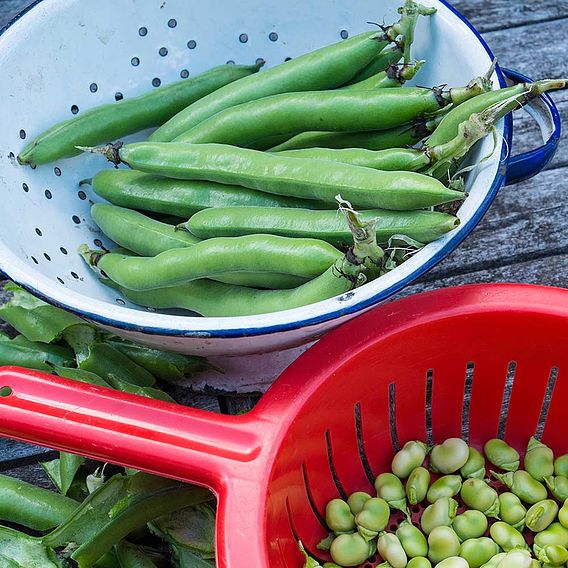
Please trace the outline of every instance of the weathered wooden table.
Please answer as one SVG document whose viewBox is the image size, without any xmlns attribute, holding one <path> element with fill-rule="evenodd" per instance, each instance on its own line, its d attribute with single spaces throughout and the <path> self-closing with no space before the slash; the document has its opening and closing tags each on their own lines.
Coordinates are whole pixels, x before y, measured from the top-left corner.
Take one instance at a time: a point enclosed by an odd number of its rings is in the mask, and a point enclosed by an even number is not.
<svg viewBox="0 0 568 568">
<path fill-rule="evenodd" d="M 535 179 L 501 190 L 489 212 L 475 231 L 452 255 L 404 293 L 408 294 L 425 290 L 468 283 L 512 281 L 567 287 L 568 283 L 568 231 L 564 225 L 568 216 L 568 181 L 568 135 L 563 135 L 558 153 L 548 168 Z M 452 3 L 476 26 L 503 65 L 535 78 L 568 77 L 568 0 L 549 1 L 545 0 L 518 1 L 500 0 L 456 0 Z M 234 392 L 234 384 L 216 383 L 217 392 L 205 394 L 183 390 L 173 394 L 180 401 L 211 410 L 230 413 L 249 408 L 257 398 L 250 388 Z M 40 448 L 0 440 L 0 471 L 37 481 L 40 477 L 37 462 L 50 458 L 50 453 Z M 540 145 L 540 134 L 536 125 L 524 112 L 516 115 L 514 154 Z M 0 0 L 0 29 L 32 1 L 28 0 Z M 568 120 L 568 91 L 553 94 L 564 120 Z"/>
</svg>

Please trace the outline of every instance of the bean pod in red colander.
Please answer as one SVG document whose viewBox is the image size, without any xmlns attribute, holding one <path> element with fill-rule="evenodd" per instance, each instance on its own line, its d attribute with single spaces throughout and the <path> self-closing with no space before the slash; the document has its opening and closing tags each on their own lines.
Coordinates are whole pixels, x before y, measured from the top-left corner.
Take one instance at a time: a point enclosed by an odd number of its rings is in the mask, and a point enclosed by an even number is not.
<svg viewBox="0 0 568 568">
<path fill-rule="evenodd" d="M 5 368 L 0 371 L 0 433 L 6 436 L 206 486 L 218 495 L 217 565 L 222 568 L 299 568 L 303 562 L 298 550 L 299 538 L 315 557 L 326 559 L 314 546 L 325 536 L 324 507 L 330 499 L 360 490 L 373 492 L 374 476 L 389 469 L 393 451 L 411 438 L 434 442 L 459 435 L 479 449 L 486 440 L 500 435 L 521 452 L 534 434 L 560 454 L 568 452 L 565 417 L 568 394 L 568 290 L 522 285 L 482 285 L 442 290 L 411 297 L 376 308 L 330 333 L 287 369 L 252 412 L 238 417 L 220 415 L 139 397 L 21 369 Z"/>
</svg>

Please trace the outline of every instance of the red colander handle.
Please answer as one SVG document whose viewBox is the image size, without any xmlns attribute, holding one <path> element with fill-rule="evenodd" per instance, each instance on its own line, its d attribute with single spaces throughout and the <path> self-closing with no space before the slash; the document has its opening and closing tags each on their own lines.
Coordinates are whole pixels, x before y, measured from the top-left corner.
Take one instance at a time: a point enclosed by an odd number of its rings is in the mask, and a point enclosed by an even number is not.
<svg viewBox="0 0 568 568">
<path fill-rule="evenodd" d="M 251 414 L 239 417 L 220 415 L 175 404 L 118 392 L 107 388 L 89 385 L 39 372 L 12 367 L 0 368 L 0 434 L 14 439 L 146 471 L 156 474 L 206 486 L 219 494 L 229 477 L 246 470 L 248 477 L 254 478 L 254 463 L 261 455 L 265 435 L 271 429 L 258 426 L 261 419 Z"/>
</svg>

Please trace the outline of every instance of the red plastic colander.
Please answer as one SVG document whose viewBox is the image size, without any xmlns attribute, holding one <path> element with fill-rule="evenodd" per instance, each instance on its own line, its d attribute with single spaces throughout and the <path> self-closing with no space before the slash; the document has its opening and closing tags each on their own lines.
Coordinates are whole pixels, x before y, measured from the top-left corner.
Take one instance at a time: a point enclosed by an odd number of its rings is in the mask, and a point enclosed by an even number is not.
<svg viewBox="0 0 568 568">
<path fill-rule="evenodd" d="M 442 290 L 411 297 L 376 308 L 332 332 L 296 361 L 278 380 L 253 411 L 240 417 L 223 416 L 13 368 L 0 370 L 0 432 L 10 437 L 210 487 L 218 495 L 217 564 L 224 568 L 297 568 L 303 565 L 297 542 L 300 538 L 314 556 L 325 559 L 314 545 L 327 534 L 323 518 L 326 502 L 357 490 L 372 491 L 375 475 L 389 468 L 393 451 L 409 439 L 436 441 L 459 435 L 478 448 L 487 439 L 500 435 L 522 452 L 530 436 L 535 434 L 559 453 L 567 453 L 566 406 L 568 399 L 568 290 L 522 285 L 483 285 Z"/>
</svg>

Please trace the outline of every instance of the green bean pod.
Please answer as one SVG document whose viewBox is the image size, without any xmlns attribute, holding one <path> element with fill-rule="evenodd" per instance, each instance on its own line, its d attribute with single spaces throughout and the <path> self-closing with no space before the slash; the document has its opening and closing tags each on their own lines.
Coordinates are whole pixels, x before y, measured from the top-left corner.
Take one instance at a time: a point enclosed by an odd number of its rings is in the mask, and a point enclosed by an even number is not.
<svg viewBox="0 0 568 568">
<path fill-rule="evenodd" d="M 396 531 L 396 535 L 400 541 L 403 548 L 408 558 L 423 557 L 427 556 L 428 552 L 428 543 L 426 538 L 420 530 L 410 522 L 405 520 L 401 523 Z"/>
<path fill-rule="evenodd" d="M 74 500 L 54 492 L 11 477 L 0 475 L 0 520 L 15 523 L 37 531 L 44 531 L 52 529 L 66 520 L 80 504 Z"/>
<path fill-rule="evenodd" d="M 416 505 L 422 502 L 426 497 L 430 483 L 430 472 L 424 467 L 421 466 L 414 469 L 410 474 L 406 483 L 405 489 L 409 505 Z"/>
<path fill-rule="evenodd" d="M 424 557 L 416 557 L 410 559 L 407 565 L 407 568 L 432 568 L 432 564 L 428 558 Z"/>
<path fill-rule="evenodd" d="M 549 564 L 553 566 L 561 566 L 565 565 L 568 561 L 568 551 L 565 547 L 558 545 L 547 545 L 538 551 L 537 557 L 540 562 Z"/>
<path fill-rule="evenodd" d="M 105 105 L 98 106 L 66 121 L 60 122 L 40 135 L 27 145 L 17 158 L 20 164 L 38 165 L 81 154 L 76 146 L 93 145 L 114 140 L 150 127 L 159 126 L 195 101 L 232 82 L 255 73 L 261 68 L 262 64 L 253 65 L 223 65 L 215 67 L 195 77 L 158 88 L 140 96 Z"/>
<path fill-rule="evenodd" d="M 422 442 L 418 441 L 410 441 L 405 444 L 403 448 L 396 453 L 391 463 L 391 470 L 399 478 L 404 479 L 408 477 L 413 470 L 422 465 L 429 450 L 428 446 Z"/>
<path fill-rule="evenodd" d="M 556 500 L 562 503 L 568 499 L 568 478 L 564 476 L 559 475 L 557 476 L 552 476 L 544 478 L 544 480 L 548 488 L 553 495 Z"/>
<path fill-rule="evenodd" d="M 544 481 L 545 478 L 554 475 L 554 455 L 552 450 L 547 446 L 532 436 L 527 446 L 527 450 L 524 459 L 524 468 L 532 477 L 538 481 Z"/>
<path fill-rule="evenodd" d="M 428 536 L 428 557 L 434 565 L 436 565 L 447 558 L 455 556 L 459 556 L 461 547 L 458 537 L 451 527 L 447 526 L 438 526 L 433 529 Z"/>
<path fill-rule="evenodd" d="M 417 209 L 463 199 L 465 194 L 447 188 L 436 179 L 414 172 L 390 172 L 338 163 L 331 164 L 316 160 L 284 157 L 243 148 L 213 144 L 155 143 L 143 142 L 120 147 L 111 145 L 93 150 L 101 153 L 115 163 L 124 162 L 136 169 L 150 173 L 178 179 L 206 180 L 230 184 L 235 183 L 249 188 L 276 194 L 334 203 L 338 194 L 358 208 L 379 208 L 397 210 Z"/>
<path fill-rule="evenodd" d="M 519 468 L 520 460 L 519 453 L 514 448 L 510 447 L 507 443 L 500 439 L 494 438 L 496 439 L 489 440 L 484 446 L 484 451 L 487 458 L 491 463 L 497 467 L 506 471 L 515 471 Z"/>
<path fill-rule="evenodd" d="M 526 84 L 518 84 L 508 88 L 490 91 L 474 97 L 460 105 L 453 108 L 447 113 L 428 141 L 428 146 L 436 146 L 448 142 L 457 135 L 460 124 L 466 121 L 475 113 L 481 112 L 496 104 L 509 100 L 513 97 L 517 97 L 518 105 L 522 105 L 549 90 L 554 89 L 563 89 L 566 81 L 560 80 L 545 80 Z"/>
<path fill-rule="evenodd" d="M 221 236 L 239 236 L 262 233 L 290 237 L 307 237 L 318 238 L 339 247 L 353 240 L 348 225 L 344 218 L 335 211 L 317 211 L 305 209 L 256 207 L 227 207 L 223 208 L 206 209 L 195 214 L 183 226 L 193 234 L 201 238 L 209 238 Z M 380 210 L 360 211 L 360 217 L 366 221 L 377 220 L 377 242 L 386 244 L 392 236 L 402 234 L 422 243 L 429 243 L 439 238 L 459 225 L 459 219 L 451 215 L 430 211 L 412 211 L 404 212 Z"/>
<path fill-rule="evenodd" d="M 568 528 L 568 499 L 567 499 L 560 510 L 558 516 L 558 520 L 561 524 L 563 527 Z"/>
<path fill-rule="evenodd" d="M 340 499 L 333 499 L 327 504 L 325 517 L 327 525 L 334 533 L 338 534 L 351 533 L 356 529 L 355 518 L 350 509 L 349 505 L 344 501 Z"/>
<path fill-rule="evenodd" d="M 304 132 L 280 142 L 268 144 L 263 149 L 268 149 L 272 152 L 309 148 L 322 148 L 339 149 L 362 148 L 378 151 L 395 148 L 405 148 L 413 146 L 433 132 L 442 118 L 434 118 L 432 119 L 420 119 L 404 125 L 391 129 L 375 131 L 347 132 L 326 132 L 316 131 Z"/>
<path fill-rule="evenodd" d="M 246 147 L 265 137 L 279 135 L 292 135 L 308 131 L 328 131 L 345 132 L 379 130 L 394 128 L 411 121 L 435 113 L 449 104 L 457 104 L 485 92 L 485 85 L 474 83 L 470 86 L 448 91 L 414 87 L 379 89 L 366 91 L 352 90 L 337 90 L 287 93 L 275 95 L 232 107 L 218 113 L 177 137 L 173 141 L 193 144 L 216 143 Z"/>
<path fill-rule="evenodd" d="M 430 455 L 430 469 L 435 472 L 446 474 L 457 472 L 460 468 L 464 466 L 469 457 L 469 448 L 465 442 L 458 438 L 449 438 L 439 445 L 434 446 Z"/>
<path fill-rule="evenodd" d="M 524 502 L 532 505 L 547 498 L 547 491 L 544 485 L 536 480 L 527 472 L 523 470 L 519 470 L 503 474 L 498 474 L 492 471 L 491 474 L 505 485 Z"/>
<path fill-rule="evenodd" d="M 115 205 L 127 208 L 179 216 L 186 218 L 203 209 L 218 207 L 240 206 L 321 208 L 326 206 L 313 201 L 270 194 L 234 185 L 226 185 L 203 181 L 187 181 L 170 179 L 129 170 L 113 169 L 100 171 L 92 180 L 93 189 L 96 194 Z"/>
<path fill-rule="evenodd" d="M 400 65 L 393 64 L 389 65 L 386 69 L 358 82 L 349 84 L 341 87 L 341 90 L 347 90 L 351 91 L 358 90 L 368 90 L 386 88 L 393 88 L 400 87 L 413 78 L 420 70 L 426 61 L 420 60 L 411 63 Z"/>
<path fill-rule="evenodd" d="M 482 453 L 473 447 L 469 447 L 469 452 L 467 461 L 460 469 L 460 473 L 463 478 L 467 478 L 484 479 L 486 471 L 485 466 L 485 459 Z"/>
<path fill-rule="evenodd" d="M 427 507 L 423 512 L 420 520 L 422 531 L 428 536 L 434 528 L 441 526 L 446 526 L 450 527 L 457 514 L 458 505 L 457 501 L 452 498 L 444 497 Z"/>
<path fill-rule="evenodd" d="M 365 502 L 361 511 L 356 515 L 355 520 L 359 534 L 368 541 L 377 537 L 379 533 L 385 529 L 388 523 L 390 516 L 390 508 L 388 503 L 383 499 L 378 497 L 369 499 Z"/>
<path fill-rule="evenodd" d="M 112 287 L 118 287 L 129 300 L 140 305 L 156 308 L 179 308 L 191 310 L 206 316 L 232 316 L 268 313 L 302 306 L 344 294 L 366 280 L 365 273 L 369 264 L 379 262 L 385 254 L 377 245 L 373 226 L 360 222 L 354 214 L 355 221 L 354 244 L 348 257 L 344 255 L 320 276 L 303 285 L 291 290 L 258 290 L 212 282 L 205 280 L 191 282 L 186 285 L 142 292 L 134 292 L 113 283 Z"/>
<path fill-rule="evenodd" d="M 391 508 L 403 511 L 408 516 L 409 515 L 407 506 L 405 490 L 400 479 L 392 473 L 383 473 L 378 476 L 375 481 L 375 487 L 378 496 L 385 500 Z"/>
<path fill-rule="evenodd" d="M 408 558 L 399 539 L 395 534 L 387 533 L 381 533 L 377 542 L 377 549 L 380 555 L 385 561 L 389 563 L 392 568 L 405 568 L 408 562 Z"/>
<path fill-rule="evenodd" d="M 501 521 L 498 521 L 490 526 L 490 534 L 492 539 L 506 552 L 510 551 L 517 548 L 525 549 L 529 549 L 522 534 L 511 526 Z"/>
<path fill-rule="evenodd" d="M 500 520 L 505 522 L 521 532 L 525 529 L 525 521 L 527 512 L 526 508 L 522 505 L 521 501 L 518 496 L 510 492 L 506 492 L 499 495 L 500 512 L 499 515 Z"/>
<path fill-rule="evenodd" d="M 178 231 L 170 225 L 155 220 L 135 211 L 128 209 L 107 204 L 97 203 L 91 207 L 91 215 L 93 219 L 106 236 L 122 247 L 142 256 L 154 256 L 166 250 L 188 247 L 198 243 L 200 239 L 184 231 Z"/>
<path fill-rule="evenodd" d="M 499 546 L 491 539 L 487 537 L 481 537 L 479 538 L 469 539 L 463 542 L 460 549 L 459 556 L 467 560 L 470 568 L 479 568 L 484 564 L 488 562 L 496 555 L 500 552 Z"/>
<path fill-rule="evenodd" d="M 410 148 L 398 148 L 376 151 L 361 148 L 341 149 L 319 148 L 286 150 L 275 153 L 280 156 L 300 158 L 306 158 L 345 163 L 358 166 L 387 171 L 419 171 L 430 165 L 431 160 L 427 154 L 419 150 Z"/>
<path fill-rule="evenodd" d="M 357 72 L 355 76 L 346 83 L 343 88 L 351 85 L 358 84 L 373 76 L 386 70 L 391 65 L 398 63 L 402 57 L 402 51 L 399 45 L 395 43 L 395 45 L 386 47 L 371 60 L 364 68 Z"/>
<path fill-rule="evenodd" d="M 546 499 L 535 504 L 527 511 L 525 524 L 527 528 L 534 532 L 541 532 L 550 526 L 556 519 L 559 509 L 558 505 L 554 500 Z"/>
<path fill-rule="evenodd" d="M 357 515 L 363 508 L 364 504 L 372 497 L 368 493 L 362 492 L 355 492 L 349 496 L 347 502 L 353 515 Z"/>
<path fill-rule="evenodd" d="M 357 566 L 365 562 L 372 554 L 373 544 L 367 541 L 357 532 L 352 534 L 340 534 L 332 543 L 330 549 L 330 554 L 334 562 L 341 566 L 347 567 L 352 566 Z"/>
<path fill-rule="evenodd" d="M 548 545 L 556 545 L 568 548 L 568 529 L 558 522 L 554 522 L 545 530 L 535 534 L 533 548 L 536 554 L 538 554 L 539 550 Z"/>
<path fill-rule="evenodd" d="M 103 272 L 112 280 L 121 286 L 137 291 L 141 291 L 172 286 L 198 279 L 212 277 L 227 272 L 267 272 L 289 274 L 306 278 L 313 278 L 320 275 L 343 256 L 339 251 L 327 243 L 314 239 L 293 239 L 268 235 L 252 235 L 236 238 L 219 238 L 203 241 L 189 248 L 169 250 L 154 257 L 134 257 L 101 251 L 80 250 L 81 254 L 89 265 Z"/>
<path fill-rule="evenodd" d="M 230 107 L 279 93 L 332 89 L 349 81 L 358 71 L 364 67 L 394 39 L 388 37 L 392 32 L 388 29 L 383 32 L 365 32 L 340 42 L 327 46 L 266 70 L 253 77 L 244 78 L 233 85 L 228 85 L 184 109 L 159 128 L 151 137 L 154 141 L 168 142 L 212 116 Z"/>
<path fill-rule="evenodd" d="M 467 510 L 454 518 L 451 525 L 461 541 L 464 541 L 478 538 L 484 535 L 488 527 L 488 521 L 486 516 L 481 512 L 473 509 L 471 510 Z"/>
<path fill-rule="evenodd" d="M 447 475 L 439 478 L 430 486 L 426 497 L 429 503 L 433 503 L 443 497 L 453 497 L 460 493 L 462 482 L 462 478 L 458 475 Z"/>
<path fill-rule="evenodd" d="M 568 453 L 555 459 L 554 464 L 554 474 L 563 476 L 568 477 Z"/>
<path fill-rule="evenodd" d="M 500 506 L 499 500 L 497 492 L 484 481 L 477 479 L 469 479 L 464 481 L 460 493 L 461 498 L 468 507 L 479 511 L 489 517 L 498 518 Z"/>
</svg>

